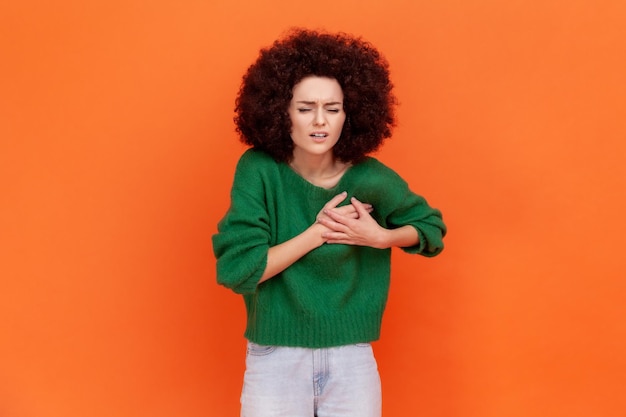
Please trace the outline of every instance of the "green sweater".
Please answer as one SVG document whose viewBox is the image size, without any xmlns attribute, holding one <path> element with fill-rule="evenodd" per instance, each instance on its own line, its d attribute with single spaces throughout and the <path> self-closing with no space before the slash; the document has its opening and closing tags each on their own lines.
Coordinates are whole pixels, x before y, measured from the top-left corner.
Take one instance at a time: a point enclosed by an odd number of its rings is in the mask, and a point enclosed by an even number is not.
<svg viewBox="0 0 626 417">
<path fill-rule="evenodd" d="M 405 252 L 435 257 L 443 248 L 442 239 L 446 231 L 439 211 L 430 207 L 423 198 L 410 191 L 405 181 L 389 168 L 371 157 L 349 168 L 334 188 L 326 189 L 313 185 L 297 174 L 286 163 L 278 163 L 265 153 L 252 149 L 245 152 L 238 163 L 232 188 L 230 208 L 218 225 L 218 233 L 213 236 L 213 248 L 217 261 L 217 279 L 219 283 L 243 295 L 247 312 L 246 339 L 259 344 L 318 348 L 373 341 L 379 338 L 381 322 L 389 291 L 391 250 L 338 244 L 325 244 L 310 252 L 280 274 L 260 284 L 258 282 L 266 266 L 268 249 L 301 233 L 316 221 L 317 214 L 330 199 L 342 191 L 347 191 L 346 205 L 352 196 L 375 207 L 372 215 L 381 226 L 389 229 L 411 224 L 419 233 L 419 242 L 416 246 L 403 248 Z"/>
</svg>

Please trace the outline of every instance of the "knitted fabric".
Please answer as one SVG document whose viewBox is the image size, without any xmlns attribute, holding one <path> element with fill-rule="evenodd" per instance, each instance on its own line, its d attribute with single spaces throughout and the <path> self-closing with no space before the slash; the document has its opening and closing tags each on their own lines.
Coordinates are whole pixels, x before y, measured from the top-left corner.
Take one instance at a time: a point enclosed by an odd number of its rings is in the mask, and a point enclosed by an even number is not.
<svg viewBox="0 0 626 417">
<path fill-rule="evenodd" d="M 266 267 L 269 248 L 297 236 L 315 222 L 317 214 L 327 202 L 343 190 L 349 194 L 343 204 L 348 204 L 352 196 L 363 202 L 372 204 L 374 210 L 371 214 L 381 226 L 391 229 L 406 225 L 414 226 L 419 236 L 419 244 L 401 249 L 409 253 L 434 256 L 441 252 L 446 229 L 439 211 L 429 206 L 424 198 L 412 192 L 404 180 L 388 167 L 371 157 L 349 168 L 334 188 L 326 189 L 312 185 L 284 163 L 278 163 L 265 153 L 250 149 L 243 154 L 238 163 L 232 188 L 230 208 L 218 225 L 218 233 L 213 236 L 213 248 L 217 261 L 217 279 L 219 283 L 243 295 L 247 313 L 246 339 L 259 344 L 319 348 L 378 340 L 389 288 L 391 250 L 338 244 L 325 244 L 311 251 L 278 275 L 262 283 L 258 283 Z"/>
</svg>

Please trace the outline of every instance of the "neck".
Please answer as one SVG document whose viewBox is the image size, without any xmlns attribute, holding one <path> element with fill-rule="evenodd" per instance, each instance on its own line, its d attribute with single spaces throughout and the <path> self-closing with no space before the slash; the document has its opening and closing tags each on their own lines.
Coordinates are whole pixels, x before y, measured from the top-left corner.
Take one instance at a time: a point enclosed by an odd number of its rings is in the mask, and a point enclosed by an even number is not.
<svg viewBox="0 0 626 417">
<path fill-rule="evenodd" d="M 337 171 L 337 167 L 338 161 L 331 154 L 319 155 L 303 155 L 295 151 L 290 164 L 292 168 L 302 175 L 314 177 L 322 177 L 327 176 Z"/>
<path fill-rule="evenodd" d="M 350 164 L 345 163 L 337 159 L 331 155 L 324 155 L 316 156 L 306 155 L 306 156 L 294 154 L 293 158 L 289 164 L 293 170 L 305 179 L 315 185 L 326 188 L 331 188 L 338 183 L 339 180 Z"/>
</svg>

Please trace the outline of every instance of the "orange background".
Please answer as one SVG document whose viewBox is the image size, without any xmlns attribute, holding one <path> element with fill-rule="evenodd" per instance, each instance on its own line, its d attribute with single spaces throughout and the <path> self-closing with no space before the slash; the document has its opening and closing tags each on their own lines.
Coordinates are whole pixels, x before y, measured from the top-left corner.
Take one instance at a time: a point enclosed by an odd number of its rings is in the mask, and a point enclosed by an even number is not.
<svg viewBox="0 0 626 417">
<path fill-rule="evenodd" d="M 626 266 L 623 239 L 626 234 L 626 5 L 623 1 L 361 0 L 298 2 L 75 0 L 54 2 L 4 1 L 0 10 L 0 417 L 236 416 L 245 353 L 243 304 L 239 297 L 216 284 L 210 238 L 226 208 L 235 163 L 244 149 L 237 141 L 232 120 L 235 95 L 243 72 L 262 48 L 293 25 L 357 33 L 374 43 L 388 57 L 400 104 L 396 133 L 377 156 L 404 176 L 415 189 L 443 211 L 450 230 L 443 255 L 432 260 L 394 253 L 393 283 L 381 341 L 374 344 L 383 380 L 385 416 L 501 417 L 506 416 L 623 416 L 626 411 Z"/>
</svg>

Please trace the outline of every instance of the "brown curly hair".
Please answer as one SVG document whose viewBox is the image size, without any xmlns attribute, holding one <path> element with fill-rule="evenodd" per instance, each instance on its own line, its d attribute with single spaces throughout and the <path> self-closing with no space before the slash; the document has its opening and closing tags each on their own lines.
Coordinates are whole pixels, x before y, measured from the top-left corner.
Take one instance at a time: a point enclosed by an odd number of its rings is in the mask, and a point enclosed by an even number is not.
<svg viewBox="0 0 626 417">
<path fill-rule="evenodd" d="M 291 100 L 293 87 L 304 78 L 312 75 L 337 79 L 343 91 L 346 117 L 340 139 L 333 149 L 333 154 L 342 161 L 356 163 L 378 148 L 386 138 L 390 137 L 395 121 L 394 109 L 396 101 L 389 75 L 388 62 L 371 44 L 361 39 L 342 33 L 333 34 L 303 29 L 294 29 L 285 38 L 275 41 L 271 47 L 262 49 L 256 61 L 250 66 L 245 74 L 236 100 L 235 117 L 236 128 L 242 142 L 268 153 L 277 161 L 289 162 L 293 155 L 293 142 L 290 135 L 292 125 L 287 110 Z"/>
</svg>

